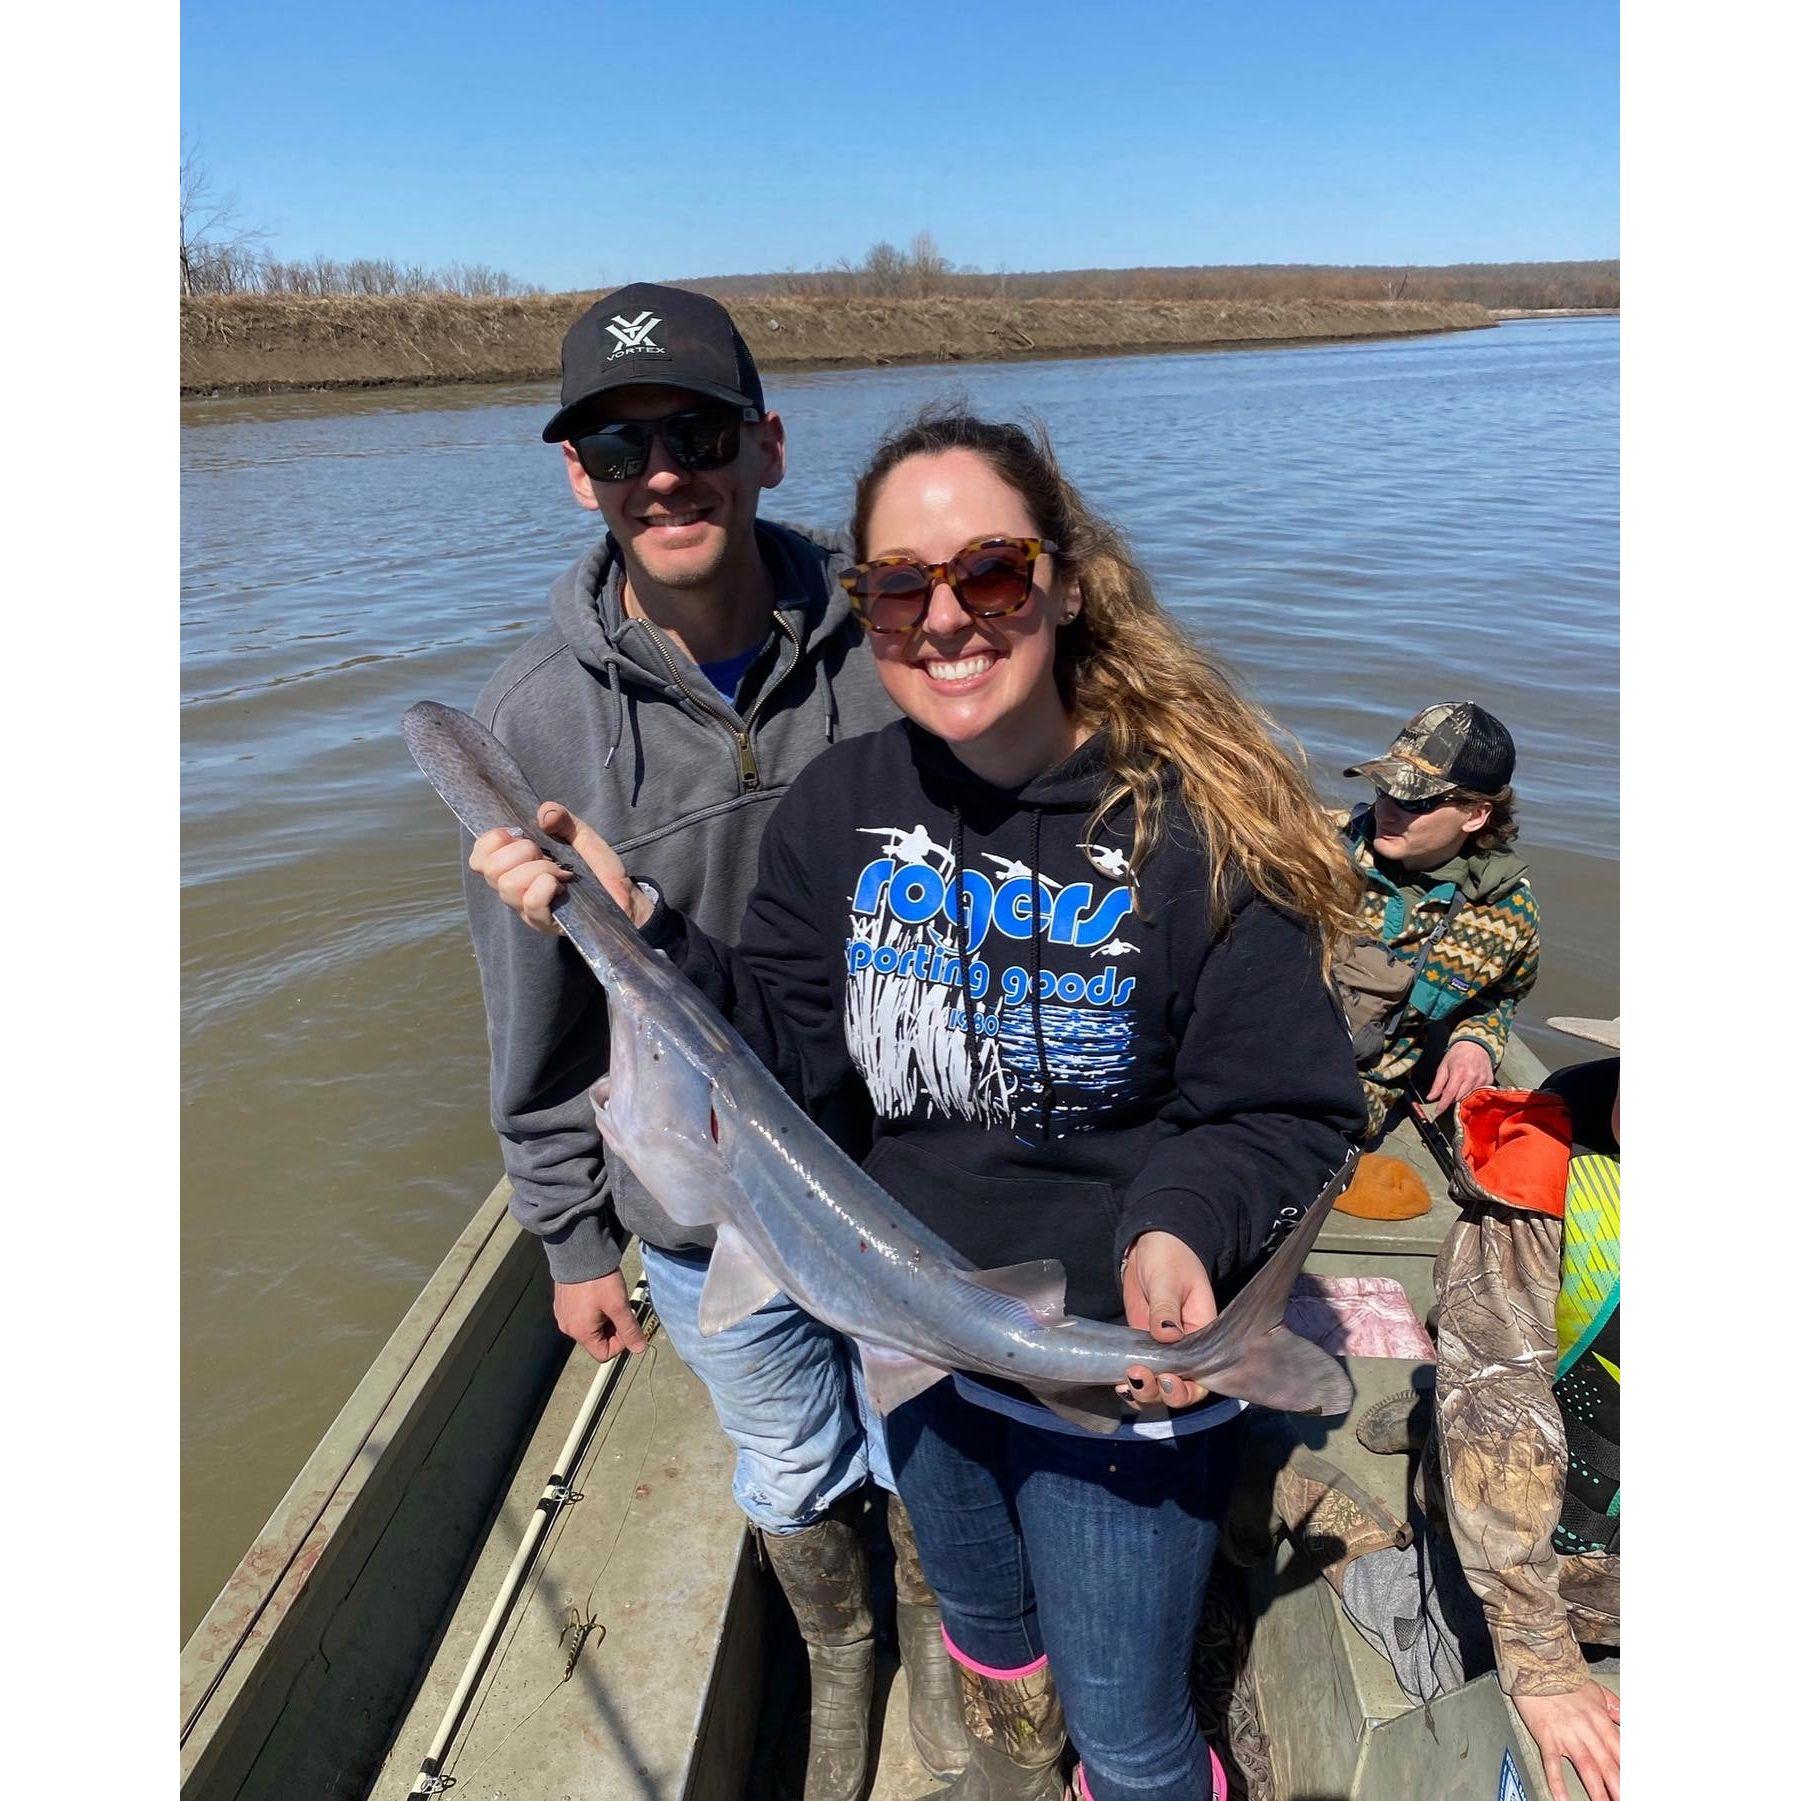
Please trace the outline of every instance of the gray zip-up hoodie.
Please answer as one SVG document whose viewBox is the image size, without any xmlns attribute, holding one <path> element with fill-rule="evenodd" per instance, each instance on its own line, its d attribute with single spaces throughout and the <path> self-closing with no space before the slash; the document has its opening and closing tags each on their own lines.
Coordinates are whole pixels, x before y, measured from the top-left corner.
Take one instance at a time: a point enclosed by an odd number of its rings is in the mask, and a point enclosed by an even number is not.
<svg viewBox="0 0 1801 1801">
<path fill-rule="evenodd" d="M 566 803 L 614 845 L 629 866 L 710 933 L 733 942 L 754 883 L 760 838 L 774 805 L 803 767 L 831 742 L 884 725 L 896 716 L 834 576 L 847 559 L 841 541 L 759 520 L 756 541 L 776 594 L 772 633 L 739 689 L 741 711 L 728 704 L 664 632 L 623 612 L 623 565 L 609 535 L 558 580 L 551 593 L 552 623 L 515 651 L 481 693 L 476 713 L 512 751 L 540 796 Z M 605 993 L 568 944 L 528 930 L 465 864 L 464 885 L 489 1024 L 491 1113 L 512 1187 L 514 1217 L 544 1240 L 552 1276 L 563 1283 L 593 1279 L 616 1270 L 629 1232 L 665 1249 L 710 1245 L 712 1232 L 676 1226 L 626 1170 L 607 1170 L 587 1091 L 605 1071 L 608 1050 Z"/>
</svg>

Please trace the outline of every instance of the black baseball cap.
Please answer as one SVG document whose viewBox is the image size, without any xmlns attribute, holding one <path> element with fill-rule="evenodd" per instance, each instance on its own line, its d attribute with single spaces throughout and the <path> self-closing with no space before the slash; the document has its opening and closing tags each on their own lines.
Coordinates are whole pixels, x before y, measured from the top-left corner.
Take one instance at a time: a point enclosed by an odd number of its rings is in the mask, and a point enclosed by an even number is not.
<svg viewBox="0 0 1801 1801">
<path fill-rule="evenodd" d="M 563 338 L 561 406 L 541 433 L 546 443 L 567 440 L 597 397 L 619 387 L 657 385 L 684 389 L 746 410 L 755 418 L 765 414 L 762 386 L 751 353 L 724 307 L 708 296 L 656 284 L 635 283 L 604 297 L 577 319 Z"/>
<path fill-rule="evenodd" d="M 1516 756 L 1514 740 L 1500 719 L 1474 703 L 1465 701 L 1428 706 L 1408 720 L 1386 755 L 1345 769 L 1344 775 L 1366 777 L 1385 793 L 1404 801 L 1422 801 L 1462 788 L 1481 794 L 1496 794 L 1512 781 Z"/>
</svg>

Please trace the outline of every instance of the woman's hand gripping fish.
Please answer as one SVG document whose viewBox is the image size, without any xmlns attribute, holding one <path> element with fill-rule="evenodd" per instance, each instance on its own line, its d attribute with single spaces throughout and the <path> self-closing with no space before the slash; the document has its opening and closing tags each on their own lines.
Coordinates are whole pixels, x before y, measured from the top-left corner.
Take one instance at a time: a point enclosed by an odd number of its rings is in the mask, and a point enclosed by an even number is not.
<svg viewBox="0 0 1801 1801">
<path fill-rule="evenodd" d="M 1109 1434 L 1128 1413 L 1115 1391 L 1132 1364 L 1199 1383 L 1208 1391 L 1287 1411 L 1336 1414 L 1350 1406 L 1352 1383 L 1337 1360 L 1281 1324 L 1287 1298 L 1318 1231 L 1357 1161 L 1352 1155 L 1258 1273 L 1210 1325 L 1173 1342 L 1158 1342 L 1142 1331 L 1065 1314 L 1062 1264 L 1048 1259 L 983 1272 L 912 1218 L 805 1116 L 728 1024 L 661 953 L 651 951 L 600 883 L 578 867 L 554 917 L 607 990 L 611 1025 L 609 1074 L 595 1089 L 597 1119 L 608 1151 L 625 1162 L 675 1222 L 716 1228 L 717 1240 L 700 1306 L 701 1330 L 715 1333 L 753 1312 L 779 1291 L 859 1344 L 871 1401 L 886 1412 L 956 1369 L 1019 1383 L 1068 1421 Z M 536 828 L 539 801 L 513 757 L 478 721 L 454 709 L 423 701 L 406 713 L 402 728 L 415 761 L 472 836 L 504 826 L 562 863 L 569 852 Z"/>
</svg>

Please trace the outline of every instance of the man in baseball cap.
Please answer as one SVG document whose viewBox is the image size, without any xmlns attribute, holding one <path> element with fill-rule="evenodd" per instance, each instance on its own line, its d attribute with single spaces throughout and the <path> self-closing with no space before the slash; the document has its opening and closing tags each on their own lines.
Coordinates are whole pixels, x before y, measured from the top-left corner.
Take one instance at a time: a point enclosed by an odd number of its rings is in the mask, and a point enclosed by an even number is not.
<svg viewBox="0 0 1801 1801">
<path fill-rule="evenodd" d="M 549 623 L 515 650 L 482 694 L 477 713 L 514 753 L 539 794 L 556 796 L 633 856 L 633 865 L 714 936 L 737 940 L 771 804 L 829 741 L 884 725 L 895 716 L 835 576 L 847 559 L 835 540 L 756 518 L 760 495 L 785 477 L 786 441 L 743 337 L 718 301 L 680 289 L 638 282 L 605 296 L 573 322 L 563 342 L 560 404 L 541 435 L 560 447 L 570 491 L 606 532 L 552 588 Z M 619 1266 L 628 1236 L 637 1236 L 655 1310 L 679 1355 L 706 1385 L 737 1456 L 733 1495 L 758 1529 L 809 1650 L 813 1718 L 805 1801 L 855 1801 L 864 1785 L 875 1652 L 867 1566 L 854 1519 L 866 1477 L 888 1490 L 914 1739 L 929 1767 L 947 1776 L 962 1762 L 964 1733 L 932 1595 L 919 1571 L 877 1426 L 861 1418 L 852 1348 L 779 1295 L 741 1324 L 705 1336 L 697 1322 L 714 1236 L 672 1221 L 626 1167 L 607 1160 L 587 1093 L 608 1067 L 605 993 L 559 943 L 527 930 L 472 872 L 465 890 L 489 1020 L 492 1109 L 519 1223 L 545 1241 L 558 1326 L 600 1361 L 645 1345 Z"/>
<path fill-rule="evenodd" d="M 1379 1136 L 1398 1103 L 1417 1097 L 1434 1116 L 1493 1081 L 1509 1038 L 1515 1008 L 1535 981 L 1539 951 L 1538 914 L 1521 859 L 1510 848 L 1517 834 L 1513 803 L 1514 741 L 1503 722 L 1471 700 L 1429 705 L 1406 722 L 1386 753 L 1344 770 L 1373 784 L 1374 800 L 1351 814 L 1343 830 L 1364 880 L 1360 937 L 1339 964 L 1347 973 L 1355 957 L 1363 986 L 1390 996 L 1384 1017 L 1365 1026 L 1357 1045 L 1371 1137 Z M 1429 1044 L 1444 1046 L 1423 1091 L 1414 1082 Z M 1370 957 L 1383 966 L 1372 979 Z"/>
</svg>

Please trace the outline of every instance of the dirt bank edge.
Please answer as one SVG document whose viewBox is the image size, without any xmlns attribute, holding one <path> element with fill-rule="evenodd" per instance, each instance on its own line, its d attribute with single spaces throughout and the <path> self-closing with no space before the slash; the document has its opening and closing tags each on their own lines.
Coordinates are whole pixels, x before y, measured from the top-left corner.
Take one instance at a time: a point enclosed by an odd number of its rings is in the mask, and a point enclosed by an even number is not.
<svg viewBox="0 0 1801 1801">
<path fill-rule="evenodd" d="M 737 299 L 732 311 L 763 370 L 1125 354 L 1257 344 L 1263 346 L 1485 328 L 1495 323 L 1492 313 L 1475 303 L 1320 301 L 1294 302 L 988 300 L 960 299 L 882 300 Z M 302 298 L 231 296 L 184 299 L 181 316 L 181 394 L 269 393 L 323 388 L 551 379 L 557 375 L 561 335 L 595 296 L 583 294 L 486 301 L 443 296 Z"/>
</svg>

